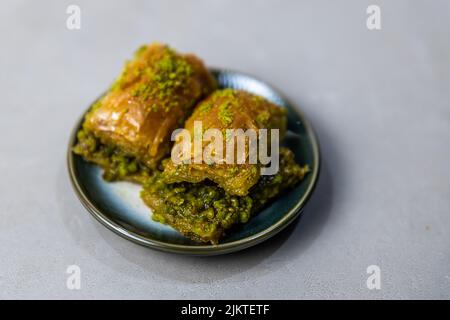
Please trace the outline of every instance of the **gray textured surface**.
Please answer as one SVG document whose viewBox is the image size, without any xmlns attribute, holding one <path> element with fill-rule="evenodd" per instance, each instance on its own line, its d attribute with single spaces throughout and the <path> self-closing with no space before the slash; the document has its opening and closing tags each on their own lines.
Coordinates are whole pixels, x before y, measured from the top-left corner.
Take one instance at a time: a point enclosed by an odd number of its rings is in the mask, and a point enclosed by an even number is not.
<svg viewBox="0 0 450 320">
<path fill-rule="evenodd" d="M 450 115 L 449 98 L 450 76 L 450 1 L 370 1 L 382 7 L 382 31 L 366 30 L 366 1 L 259 1 L 119 1 L 75 1 L 2 1 L 0 15 L 0 79 L 1 97 L 0 138 L 0 298 L 450 298 Z M 195 52 L 209 64 L 245 71 L 273 83 L 299 105 L 315 126 L 322 144 L 323 170 L 319 186 L 304 216 L 295 226 L 269 242 L 241 253 L 213 258 L 195 258 L 162 253 L 139 247 L 116 236 L 95 222 L 81 206 L 71 189 L 66 172 L 65 155 L 69 132 L 80 113 L 116 76 L 123 62 L 139 44 L 153 40 L 168 42 L 179 50 Z M 77 3 L 82 8 L 82 30 L 66 30 L 66 6 Z M 378 292 L 366 289 L 366 267 L 372 264 L 380 265 L 382 274 L 382 288 Z M 82 272 L 81 291 L 71 291 L 66 288 L 66 267 L 72 264 L 80 265 Z"/>
</svg>

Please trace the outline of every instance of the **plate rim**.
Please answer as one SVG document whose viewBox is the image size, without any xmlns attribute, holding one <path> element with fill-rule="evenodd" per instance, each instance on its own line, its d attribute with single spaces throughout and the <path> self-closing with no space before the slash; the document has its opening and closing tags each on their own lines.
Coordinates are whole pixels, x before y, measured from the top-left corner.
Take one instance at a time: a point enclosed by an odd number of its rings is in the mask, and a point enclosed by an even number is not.
<svg viewBox="0 0 450 320">
<path fill-rule="evenodd" d="M 214 245 L 190 245 L 169 243 L 145 237 L 136 233 L 117 223 L 111 219 L 99 209 L 95 205 L 84 192 L 78 180 L 75 170 L 74 160 L 75 156 L 72 149 L 75 142 L 77 133 L 81 125 L 85 115 L 89 108 L 80 116 L 70 134 L 67 152 L 67 162 L 69 177 L 73 188 L 78 198 L 86 210 L 101 224 L 121 237 L 143 246 L 162 251 L 192 255 L 216 255 L 229 253 L 245 249 L 260 243 L 279 233 L 294 221 L 303 211 L 303 209 L 313 193 L 319 179 L 321 164 L 321 157 L 319 141 L 313 127 L 300 110 L 275 87 L 265 81 L 246 73 L 225 68 L 209 67 L 208 69 L 214 73 L 226 72 L 245 76 L 255 80 L 269 87 L 289 105 L 291 110 L 297 114 L 301 121 L 308 136 L 310 137 L 314 162 L 313 170 L 311 172 L 312 177 L 311 181 L 303 195 L 299 198 L 294 206 L 286 212 L 282 218 L 267 228 L 250 236 L 230 242 Z"/>
</svg>

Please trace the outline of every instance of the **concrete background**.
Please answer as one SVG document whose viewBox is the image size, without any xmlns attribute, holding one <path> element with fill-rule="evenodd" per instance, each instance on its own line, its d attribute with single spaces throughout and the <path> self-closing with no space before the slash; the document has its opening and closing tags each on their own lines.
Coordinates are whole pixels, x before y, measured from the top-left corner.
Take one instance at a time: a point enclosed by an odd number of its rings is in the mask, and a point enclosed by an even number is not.
<svg viewBox="0 0 450 320">
<path fill-rule="evenodd" d="M 0 15 L 0 77 L 1 107 L 0 130 L 0 298 L 275 298 L 450 298 L 450 69 L 450 2 L 444 0 L 420 1 L 108 1 L 2 1 Z M 195 52 L 210 65 L 232 68 L 253 74 L 277 86 L 301 108 L 317 130 L 322 145 L 323 169 L 320 183 L 302 219 L 287 231 L 266 243 L 236 254 L 212 258 L 195 258 L 157 252 L 140 247 L 120 238 L 97 223 L 82 207 L 71 188 L 66 171 L 65 154 L 69 133 L 77 117 L 110 83 L 118 73 L 124 61 L 140 44 L 155 40 L 166 42 L 181 51 Z M 366 27 L 366 8 L 370 3 L 381 6 L 382 31 L 369 31 Z M 66 289 L 66 268 L 73 263 L 81 267 L 81 291 Z M 81 7 L 81 30 L 68 31 L 66 9 L 72 3 Z M 368 290 L 366 267 L 377 264 L 381 269 L 381 290 Z"/>
</svg>

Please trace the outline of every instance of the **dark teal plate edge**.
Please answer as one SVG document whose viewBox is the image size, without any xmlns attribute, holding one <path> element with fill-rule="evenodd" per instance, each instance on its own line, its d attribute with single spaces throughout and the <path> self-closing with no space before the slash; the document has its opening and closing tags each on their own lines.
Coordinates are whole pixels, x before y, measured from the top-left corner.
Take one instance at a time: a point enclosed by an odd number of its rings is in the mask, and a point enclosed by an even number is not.
<svg viewBox="0 0 450 320">
<path fill-rule="evenodd" d="M 312 166 L 311 179 L 305 193 L 298 200 L 295 206 L 288 210 L 284 217 L 268 228 L 251 236 L 231 242 L 215 245 L 185 245 L 169 243 L 164 242 L 144 237 L 131 231 L 116 223 L 95 206 L 89 198 L 84 192 L 81 186 L 76 173 L 74 163 L 75 156 L 71 150 L 76 141 L 76 134 L 82 123 L 85 112 L 78 120 L 70 135 L 67 153 L 67 163 L 70 180 L 73 188 L 80 201 L 85 208 L 96 220 L 109 229 L 120 236 L 137 244 L 154 249 L 162 251 L 190 255 L 204 256 L 224 254 L 234 252 L 248 248 L 264 241 L 277 234 L 298 218 L 307 202 L 310 198 L 317 184 L 319 178 L 321 163 L 319 142 L 315 133 L 311 125 L 300 111 L 274 87 L 259 79 L 248 74 L 228 69 L 210 68 L 210 71 L 214 73 L 223 72 L 231 72 L 249 77 L 267 85 L 283 99 L 300 118 L 310 139 L 313 153 L 314 162 Z"/>
</svg>

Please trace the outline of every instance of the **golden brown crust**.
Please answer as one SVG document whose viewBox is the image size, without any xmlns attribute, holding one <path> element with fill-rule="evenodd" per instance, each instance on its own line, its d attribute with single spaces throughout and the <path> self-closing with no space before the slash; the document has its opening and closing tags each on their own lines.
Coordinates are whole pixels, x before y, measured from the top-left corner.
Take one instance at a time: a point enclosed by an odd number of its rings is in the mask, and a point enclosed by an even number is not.
<svg viewBox="0 0 450 320">
<path fill-rule="evenodd" d="M 215 88 L 215 80 L 200 60 L 192 55 L 179 55 L 165 45 L 153 44 L 148 46 L 144 46 L 137 51 L 133 60 L 127 63 L 123 72 L 107 94 L 102 98 L 88 115 L 84 124 L 85 129 L 92 131 L 104 144 L 114 144 L 137 158 L 150 167 L 154 167 L 160 159 L 170 151 L 170 138 L 172 131 L 181 125 L 186 117 L 190 114 L 196 102 Z"/>
<path fill-rule="evenodd" d="M 243 91 L 226 89 L 217 91 L 199 104 L 191 116 L 186 122 L 185 127 L 194 138 L 194 125 L 195 121 L 201 121 L 203 131 L 210 129 L 219 129 L 223 134 L 225 147 L 227 138 L 225 129 L 253 129 L 257 132 L 261 129 L 280 129 L 280 139 L 284 135 L 286 128 L 286 115 L 283 109 L 260 97 Z M 251 164 L 248 160 L 248 144 L 246 144 L 245 163 L 241 164 L 216 163 L 212 165 L 203 159 L 202 163 L 194 163 L 195 154 L 192 147 L 190 164 L 175 164 L 172 160 L 167 164 L 164 173 L 168 183 L 185 181 L 195 183 L 208 179 L 216 183 L 230 194 L 243 196 L 247 194 L 249 189 L 257 182 L 260 176 L 259 164 Z M 204 147 L 210 142 L 203 141 Z M 177 141 L 175 146 L 183 142 Z M 225 152 L 222 160 L 225 162 Z"/>
</svg>

